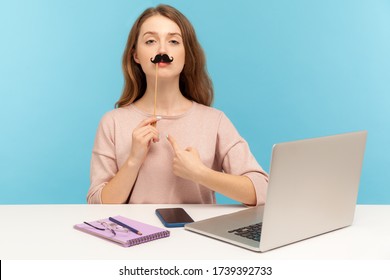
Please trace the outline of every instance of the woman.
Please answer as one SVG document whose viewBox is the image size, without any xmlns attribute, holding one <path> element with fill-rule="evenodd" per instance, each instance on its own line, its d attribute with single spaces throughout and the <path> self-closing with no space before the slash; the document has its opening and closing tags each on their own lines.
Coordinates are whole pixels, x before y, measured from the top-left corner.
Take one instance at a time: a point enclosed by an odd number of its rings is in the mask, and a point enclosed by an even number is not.
<svg viewBox="0 0 390 280">
<path fill-rule="evenodd" d="M 228 118 L 220 111 L 210 107 L 213 99 L 213 88 L 207 73 L 204 53 L 197 39 L 192 25 L 178 10 L 166 5 L 159 6 L 145 10 L 136 21 L 130 32 L 122 63 L 125 80 L 124 90 L 114 110 L 105 114 L 100 123 L 94 145 L 91 163 L 91 185 L 87 197 L 89 203 L 216 203 L 215 191 L 248 205 L 259 205 L 265 202 L 268 178 L 251 153 L 247 144 L 240 136 Z M 153 63 L 157 55 L 167 55 L 172 61 Z"/>
</svg>

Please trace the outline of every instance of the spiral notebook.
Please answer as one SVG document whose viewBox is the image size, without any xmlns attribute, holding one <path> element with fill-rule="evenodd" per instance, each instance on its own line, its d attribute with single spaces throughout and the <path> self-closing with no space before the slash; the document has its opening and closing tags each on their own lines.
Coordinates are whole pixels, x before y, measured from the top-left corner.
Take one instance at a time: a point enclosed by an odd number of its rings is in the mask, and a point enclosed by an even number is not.
<svg viewBox="0 0 390 280">
<path fill-rule="evenodd" d="M 120 223 L 128 226 L 128 228 L 122 226 L 117 223 L 112 222 L 109 218 L 102 219 L 94 221 L 81 223 L 74 226 L 75 229 L 109 240 L 120 244 L 125 247 L 129 247 L 162 238 L 169 237 L 170 233 L 168 230 L 157 227 L 134 220 L 121 216 L 115 216 L 111 218 L 113 218 Z M 138 231 L 140 234 L 134 233 Z M 127 229 L 131 228 L 132 230 Z"/>
</svg>

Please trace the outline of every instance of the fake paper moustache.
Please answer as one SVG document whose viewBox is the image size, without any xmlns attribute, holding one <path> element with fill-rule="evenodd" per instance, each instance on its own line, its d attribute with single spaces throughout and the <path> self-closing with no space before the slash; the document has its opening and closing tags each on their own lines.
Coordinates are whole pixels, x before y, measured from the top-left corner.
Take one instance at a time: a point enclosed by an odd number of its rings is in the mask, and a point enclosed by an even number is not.
<svg viewBox="0 0 390 280">
<path fill-rule="evenodd" d="M 154 58 L 154 59 L 152 58 L 150 59 L 153 64 L 154 62 L 154 64 L 162 62 L 167 63 L 171 63 L 173 61 L 173 57 L 170 57 L 166 54 L 157 54 Z"/>
</svg>

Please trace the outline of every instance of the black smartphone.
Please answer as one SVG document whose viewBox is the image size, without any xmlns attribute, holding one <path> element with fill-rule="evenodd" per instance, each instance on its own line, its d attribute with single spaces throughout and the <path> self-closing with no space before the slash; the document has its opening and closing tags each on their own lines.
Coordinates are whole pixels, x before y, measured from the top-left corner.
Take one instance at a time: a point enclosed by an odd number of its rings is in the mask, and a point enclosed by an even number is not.
<svg viewBox="0 0 390 280">
<path fill-rule="evenodd" d="M 164 225 L 166 227 L 182 227 L 186 224 L 188 223 L 195 222 L 194 221 L 183 208 L 159 208 L 161 209 L 156 209 L 156 214 Z"/>
</svg>

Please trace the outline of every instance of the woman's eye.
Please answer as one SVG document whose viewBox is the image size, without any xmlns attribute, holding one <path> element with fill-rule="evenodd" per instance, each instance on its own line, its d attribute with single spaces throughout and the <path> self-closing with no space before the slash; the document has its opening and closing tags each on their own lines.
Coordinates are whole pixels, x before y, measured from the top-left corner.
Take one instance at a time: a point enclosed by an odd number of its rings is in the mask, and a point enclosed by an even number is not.
<svg viewBox="0 0 390 280">
<path fill-rule="evenodd" d="M 156 42 L 154 39 L 150 39 L 145 42 L 147 45 L 152 44 Z"/>
<path fill-rule="evenodd" d="M 170 40 L 169 42 L 172 44 L 176 45 L 180 44 L 179 41 L 175 40 Z"/>
</svg>

